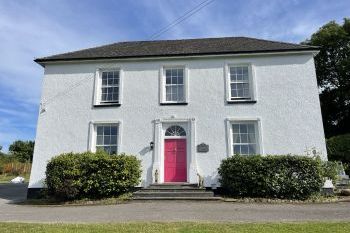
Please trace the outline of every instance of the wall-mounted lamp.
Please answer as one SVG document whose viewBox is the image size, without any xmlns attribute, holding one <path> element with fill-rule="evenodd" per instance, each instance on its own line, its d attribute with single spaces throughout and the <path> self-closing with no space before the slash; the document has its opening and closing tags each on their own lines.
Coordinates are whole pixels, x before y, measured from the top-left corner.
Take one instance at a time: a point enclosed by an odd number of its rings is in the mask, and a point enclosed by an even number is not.
<svg viewBox="0 0 350 233">
<path fill-rule="evenodd" d="M 150 142 L 150 150 L 153 150 L 154 146 L 154 142 Z"/>
</svg>

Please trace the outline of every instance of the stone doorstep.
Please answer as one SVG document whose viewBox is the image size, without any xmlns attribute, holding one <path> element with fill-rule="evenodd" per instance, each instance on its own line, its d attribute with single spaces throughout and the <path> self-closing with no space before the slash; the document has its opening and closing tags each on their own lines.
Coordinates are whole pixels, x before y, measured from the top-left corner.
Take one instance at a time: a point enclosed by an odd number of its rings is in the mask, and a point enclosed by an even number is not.
<svg viewBox="0 0 350 233">
<path fill-rule="evenodd" d="M 183 192 L 185 191 L 179 192 L 181 191 L 175 192 L 143 192 L 138 191 L 133 194 L 134 197 L 212 197 L 214 196 L 213 192 L 208 191 L 200 192 Z"/>
<path fill-rule="evenodd" d="M 133 201 L 220 201 L 223 199 L 220 197 L 135 197 L 134 196 Z"/>
<path fill-rule="evenodd" d="M 150 186 L 141 189 L 133 193 L 133 200 L 172 200 L 206 200 L 214 197 L 214 191 L 209 191 L 204 188 L 199 188 L 197 184 L 181 183 L 165 183 L 163 184 L 151 184 Z"/>
</svg>

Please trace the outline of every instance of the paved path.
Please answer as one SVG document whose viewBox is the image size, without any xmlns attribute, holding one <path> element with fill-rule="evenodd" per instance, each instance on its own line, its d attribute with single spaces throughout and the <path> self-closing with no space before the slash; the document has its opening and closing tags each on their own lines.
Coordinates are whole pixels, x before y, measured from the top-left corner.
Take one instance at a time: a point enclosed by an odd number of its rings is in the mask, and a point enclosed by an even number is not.
<svg viewBox="0 0 350 233">
<path fill-rule="evenodd" d="M 23 191 L 25 187 L 13 186 L 8 186 L 6 190 L 7 195 L 1 194 L 6 191 L 0 185 L 0 221 L 49 222 L 110 222 L 141 221 L 213 221 L 236 222 L 258 222 L 303 221 L 350 221 L 350 203 L 318 204 L 254 204 L 215 202 L 181 202 L 169 201 L 147 202 L 130 202 L 125 204 L 101 206 L 79 206 L 39 207 L 18 205 L 10 202 L 25 197 Z M 14 191 L 13 196 L 9 195 L 11 193 L 10 189 Z"/>
</svg>

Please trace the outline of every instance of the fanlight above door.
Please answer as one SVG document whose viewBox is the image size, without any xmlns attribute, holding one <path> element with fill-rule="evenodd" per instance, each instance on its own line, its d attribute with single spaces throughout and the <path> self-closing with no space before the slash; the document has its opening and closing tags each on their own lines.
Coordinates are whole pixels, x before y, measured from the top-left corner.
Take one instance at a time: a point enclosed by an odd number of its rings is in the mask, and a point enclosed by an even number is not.
<svg viewBox="0 0 350 233">
<path fill-rule="evenodd" d="M 183 127 L 176 125 L 172 125 L 174 126 L 170 126 L 165 132 L 165 136 L 186 136 L 186 132 Z"/>
</svg>

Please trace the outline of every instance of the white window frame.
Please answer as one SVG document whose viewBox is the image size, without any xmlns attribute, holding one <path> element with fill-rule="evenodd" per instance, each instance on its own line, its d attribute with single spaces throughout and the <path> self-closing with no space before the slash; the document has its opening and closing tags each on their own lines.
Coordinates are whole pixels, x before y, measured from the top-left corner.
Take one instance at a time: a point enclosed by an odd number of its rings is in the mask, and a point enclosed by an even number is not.
<svg viewBox="0 0 350 233">
<path fill-rule="evenodd" d="M 234 156 L 233 149 L 233 133 L 232 124 L 237 123 L 253 123 L 255 124 L 255 128 L 256 148 L 256 154 L 260 154 L 262 155 L 264 154 L 263 150 L 262 129 L 261 119 L 259 118 L 242 117 L 240 118 L 227 118 L 226 121 L 227 144 L 227 156 L 230 157 L 230 156 Z"/>
<path fill-rule="evenodd" d="M 189 97 L 188 93 L 189 87 L 188 81 L 189 71 L 186 65 L 163 65 L 165 66 L 161 66 L 159 73 L 160 95 L 160 103 L 163 104 L 184 104 L 188 103 L 188 99 Z M 166 70 L 169 69 L 183 69 L 183 73 L 184 93 L 184 97 L 183 101 L 167 101 L 166 98 Z"/>
<path fill-rule="evenodd" d="M 97 132 L 97 126 L 106 125 L 114 125 L 118 126 L 117 145 L 117 154 L 120 154 L 122 150 L 121 151 L 122 143 L 122 125 L 121 121 L 118 121 L 111 120 L 107 121 L 91 121 L 89 125 L 89 137 L 88 150 L 92 152 L 96 152 L 96 148 Z"/>
<path fill-rule="evenodd" d="M 123 87 L 123 73 L 121 68 L 119 67 L 110 67 L 106 68 L 98 68 L 95 73 L 94 90 L 94 105 L 101 106 L 116 105 L 120 105 L 122 104 L 122 100 L 123 94 L 122 95 Z M 102 73 L 105 72 L 110 72 L 112 71 L 116 72 L 117 70 L 119 73 L 119 91 L 118 102 L 101 102 L 102 82 Z"/>
<path fill-rule="evenodd" d="M 255 101 L 257 100 L 256 95 L 255 73 L 254 65 L 253 64 L 248 62 L 249 63 L 226 63 L 225 68 L 225 73 L 226 93 L 226 100 L 228 103 L 241 102 L 248 102 Z M 230 68 L 232 67 L 248 67 L 248 74 L 249 96 L 248 98 L 236 97 L 232 97 L 231 94 L 231 89 Z"/>
</svg>

